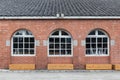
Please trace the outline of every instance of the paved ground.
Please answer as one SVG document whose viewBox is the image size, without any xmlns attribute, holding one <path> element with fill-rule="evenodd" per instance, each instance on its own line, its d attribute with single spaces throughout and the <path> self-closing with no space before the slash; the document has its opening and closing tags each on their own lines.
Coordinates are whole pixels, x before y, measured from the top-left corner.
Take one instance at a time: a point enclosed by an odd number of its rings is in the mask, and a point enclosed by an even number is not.
<svg viewBox="0 0 120 80">
<path fill-rule="evenodd" d="M 0 71 L 0 80 L 120 80 L 120 71 L 50 71 L 44 70 L 46 71 Z"/>
</svg>

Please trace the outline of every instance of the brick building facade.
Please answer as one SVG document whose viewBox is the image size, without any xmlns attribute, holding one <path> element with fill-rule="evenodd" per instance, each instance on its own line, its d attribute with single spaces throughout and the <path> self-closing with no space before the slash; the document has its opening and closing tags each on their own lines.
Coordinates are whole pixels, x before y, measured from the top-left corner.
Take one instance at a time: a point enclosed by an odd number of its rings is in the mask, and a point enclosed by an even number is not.
<svg viewBox="0 0 120 80">
<path fill-rule="evenodd" d="M 51 17 L 44 15 L 42 16 L 44 17 L 39 17 L 38 13 L 38 17 L 34 17 L 35 15 L 29 17 L 29 16 L 20 15 L 20 14 L 17 15 L 10 13 L 9 14 L 5 13 L 3 14 L 1 13 L 2 17 L 0 19 L 0 68 L 3 69 L 8 69 L 10 64 L 35 64 L 35 68 L 38 69 L 47 69 L 47 65 L 50 64 L 73 64 L 75 70 L 76 69 L 85 69 L 85 65 L 88 64 L 120 64 L 120 53 L 119 55 L 120 49 L 120 36 L 119 38 L 120 30 L 120 26 L 119 28 L 120 23 L 119 16 L 116 16 L 118 14 L 115 14 L 116 18 L 115 16 L 110 13 L 108 15 L 108 12 L 106 11 L 107 14 L 103 15 L 95 15 L 96 17 L 91 16 L 91 17 L 86 14 L 81 17 L 80 16 L 74 17 L 74 13 L 73 15 L 72 13 L 73 17 L 65 16 L 65 13 L 61 14 L 57 14 L 57 16 Z M 50 39 L 55 41 L 51 41 L 51 43 L 50 44 Z M 96 5 L 98 1 L 99 0 L 96 0 Z M 29 14 L 25 13 L 27 14 L 25 15 L 31 15 Z M 12 14 L 12 16 L 8 15 Z M 34 0 L 37 1 L 39 0 Z"/>
</svg>

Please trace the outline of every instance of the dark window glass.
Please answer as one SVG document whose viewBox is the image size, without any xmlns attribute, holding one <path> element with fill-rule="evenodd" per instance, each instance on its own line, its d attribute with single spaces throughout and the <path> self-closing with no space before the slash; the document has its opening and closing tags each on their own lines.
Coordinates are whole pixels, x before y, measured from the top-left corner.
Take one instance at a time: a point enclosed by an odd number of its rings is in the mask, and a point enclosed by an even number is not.
<svg viewBox="0 0 120 80">
<path fill-rule="evenodd" d="M 67 38 L 67 43 L 71 43 L 71 38 Z"/>
<path fill-rule="evenodd" d="M 25 48 L 29 48 L 29 44 L 27 43 L 25 43 Z"/>
<path fill-rule="evenodd" d="M 107 42 L 107 38 L 103 38 L 103 42 Z"/>
<path fill-rule="evenodd" d="M 58 49 L 59 49 L 59 44 L 55 44 L 55 48 Z"/>
<path fill-rule="evenodd" d="M 90 48 L 90 44 L 86 44 L 86 48 Z"/>
<path fill-rule="evenodd" d="M 19 37 L 19 42 L 23 42 L 23 38 L 21 37 Z"/>
<path fill-rule="evenodd" d="M 18 38 L 16 37 L 14 37 L 13 40 L 13 42 L 18 42 Z"/>
<path fill-rule="evenodd" d="M 30 46 L 30 48 L 34 48 L 34 43 L 31 43 Z"/>
<path fill-rule="evenodd" d="M 29 38 L 25 38 L 25 42 L 29 42 Z"/>
<path fill-rule="evenodd" d="M 19 54 L 23 54 L 23 49 L 19 49 Z"/>
<path fill-rule="evenodd" d="M 96 38 L 91 38 L 92 42 L 92 43 L 96 43 Z"/>
<path fill-rule="evenodd" d="M 54 44 L 49 44 L 49 48 L 54 48 Z"/>
<path fill-rule="evenodd" d="M 61 43 L 65 43 L 65 38 L 61 38 Z"/>
<path fill-rule="evenodd" d="M 63 48 L 65 48 L 65 44 L 61 44 L 61 48 L 65 49 Z"/>
<path fill-rule="evenodd" d="M 49 42 L 54 42 L 54 38 L 49 38 Z"/>
<path fill-rule="evenodd" d="M 97 42 L 102 42 L 102 38 L 97 38 Z"/>
<path fill-rule="evenodd" d="M 18 48 L 18 44 L 14 43 L 13 46 L 13 48 Z"/>
<path fill-rule="evenodd" d="M 65 50 L 61 50 L 61 55 L 65 55 Z"/>
<path fill-rule="evenodd" d="M 52 34 L 53 35 L 59 35 L 59 31 L 57 31 Z"/>
<path fill-rule="evenodd" d="M 19 48 L 23 48 L 23 43 L 20 43 L 19 46 Z"/>
<path fill-rule="evenodd" d="M 59 43 L 59 38 L 55 38 L 55 43 Z"/>
<path fill-rule="evenodd" d="M 66 32 L 62 31 L 62 35 L 68 35 Z"/>
<path fill-rule="evenodd" d="M 34 42 L 34 38 L 30 38 L 30 42 Z"/>
<path fill-rule="evenodd" d="M 29 54 L 29 50 L 28 49 L 24 49 L 24 54 Z"/>
<path fill-rule="evenodd" d="M 99 31 L 98 30 L 98 35 L 105 35 L 103 32 Z"/>
<path fill-rule="evenodd" d="M 55 55 L 59 55 L 59 50 L 55 50 Z"/>
<path fill-rule="evenodd" d="M 88 34 L 89 35 L 95 35 L 95 31 L 93 31 Z"/>
<path fill-rule="evenodd" d="M 69 55 L 71 55 L 71 50 L 67 50 L 66 53 Z"/>
<path fill-rule="evenodd" d="M 34 49 L 30 49 L 30 54 L 34 54 Z"/>
<path fill-rule="evenodd" d="M 49 54 L 51 55 L 54 55 L 54 50 L 49 50 Z"/>
<path fill-rule="evenodd" d="M 90 43 L 90 38 L 86 38 L 86 43 Z"/>
<path fill-rule="evenodd" d="M 67 49 L 71 49 L 71 44 L 67 44 Z"/>
</svg>

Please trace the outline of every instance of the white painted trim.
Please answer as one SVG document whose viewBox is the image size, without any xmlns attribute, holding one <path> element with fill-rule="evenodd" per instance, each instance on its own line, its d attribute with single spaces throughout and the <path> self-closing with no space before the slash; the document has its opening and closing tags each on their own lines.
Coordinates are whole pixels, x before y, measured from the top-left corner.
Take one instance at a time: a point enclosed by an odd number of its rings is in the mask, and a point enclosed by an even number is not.
<svg viewBox="0 0 120 80">
<path fill-rule="evenodd" d="M 0 17 L 0 19 L 22 19 L 20 20 L 25 19 L 120 19 L 120 16 L 66 16 L 62 17 L 52 16 L 4 16 L 6 17 L 2 16 L 4 17 Z"/>
</svg>

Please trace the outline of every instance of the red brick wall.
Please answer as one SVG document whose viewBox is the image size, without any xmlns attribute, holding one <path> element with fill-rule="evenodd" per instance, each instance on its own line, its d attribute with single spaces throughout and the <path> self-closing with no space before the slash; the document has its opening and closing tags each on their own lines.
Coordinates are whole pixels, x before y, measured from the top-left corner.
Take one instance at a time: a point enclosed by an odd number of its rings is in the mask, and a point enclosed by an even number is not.
<svg viewBox="0 0 120 80">
<path fill-rule="evenodd" d="M 32 63 L 36 64 L 36 69 L 46 69 L 48 63 L 73 63 L 75 68 L 77 69 L 80 68 L 84 68 L 84 65 L 87 63 L 109 63 L 113 64 L 120 63 L 120 35 L 120 20 L 0 20 L 0 68 L 8 68 L 9 64 L 20 63 Z M 73 39 L 78 41 L 78 45 L 73 47 L 73 57 L 48 57 L 47 52 L 47 46 L 44 46 L 43 44 L 43 40 L 47 40 L 51 32 L 56 29 L 62 29 L 66 30 L 72 35 Z M 87 35 L 91 30 L 95 29 L 98 28 L 102 29 L 107 32 L 110 37 L 111 40 L 115 40 L 115 45 L 111 46 L 110 47 L 110 56 L 106 57 L 102 56 L 98 57 L 91 57 L 85 56 L 85 46 L 81 46 L 81 40 L 85 40 L 85 39 Z M 36 49 L 36 56 L 24 56 L 26 57 L 20 56 L 11 56 L 11 48 L 10 46 L 6 46 L 6 40 L 11 40 L 11 38 L 15 31 L 19 30 L 20 29 L 26 29 L 31 31 L 34 35 L 36 40 L 40 40 L 40 46 L 37 46 Z"/>
</svg>

